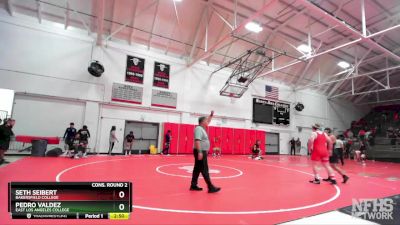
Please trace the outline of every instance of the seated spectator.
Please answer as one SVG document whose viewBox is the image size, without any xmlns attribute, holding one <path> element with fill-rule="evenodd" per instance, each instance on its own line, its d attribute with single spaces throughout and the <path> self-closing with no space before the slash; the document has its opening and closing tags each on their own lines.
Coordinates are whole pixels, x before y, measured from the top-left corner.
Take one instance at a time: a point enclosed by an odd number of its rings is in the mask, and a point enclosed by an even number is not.
<svg viewBox="0 0 400 225">
<path fill-rule="evenodd" d="M 387 138 L 391 139 L 390 140 L 391 145 L 396 145 L 396 134 L 394 128 L 390 126 L 387 130 Z"/>
<path fill-rule="evenodd" d="M 82 138 L 80 134 L 81 133 L 76 133 L 75 137 L 73 141 L 73 145 L 74 153 L 69 156 L 72 158 L 73 158 L 77 159 L 82 157 L 86 157 L 86 145 L 83 141 L 82 143 Z"/>
<path fill-rule="evenodd" d="M 220 139 L 219 137 L 215 137 L 214 140 L 213 155 L 212 153 L 213 157 L 220 157 L 221 155 L 221 146 L 220 148 L 221 144 Z"/>
<path fill-rule="evenodd" d="M 252 156 L 251 158 L 255 160 L 260 160 L 262 159 L 261 154 L 260 142 L 258 139 L 254 145 L 253 144 L 252 152 Z"/>
</svg>

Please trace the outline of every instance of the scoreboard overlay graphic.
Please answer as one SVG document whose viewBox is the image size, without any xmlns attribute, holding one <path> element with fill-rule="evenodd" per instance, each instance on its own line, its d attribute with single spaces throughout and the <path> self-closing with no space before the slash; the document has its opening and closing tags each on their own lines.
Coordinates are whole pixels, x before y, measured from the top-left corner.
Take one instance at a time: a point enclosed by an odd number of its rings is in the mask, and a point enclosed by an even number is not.
<svg viewBox="0 0 400 225">
<path fill-rule="evenodd" d="M 130 212 L 132 211 L 132 182 L 10 182 L 8 185 L 8 191 L 9 199 L 8 210 L 13 219 L 129 219 Z"/>
</svg>

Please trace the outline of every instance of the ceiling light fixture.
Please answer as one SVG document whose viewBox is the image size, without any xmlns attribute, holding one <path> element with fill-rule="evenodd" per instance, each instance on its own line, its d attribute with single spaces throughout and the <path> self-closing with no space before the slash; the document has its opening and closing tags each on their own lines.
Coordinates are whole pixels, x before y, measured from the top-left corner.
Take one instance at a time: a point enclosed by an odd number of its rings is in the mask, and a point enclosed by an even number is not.
<svg viewBox="0 0 400 225">
<path fill-rule="evenodd" d="M 310 46 L 303 44 L 302 44 L 298 46 L 297 49 L 299 51 L 305 54 L 307 54 L 311 53 L 312 50 Z"/>
<path fill-rule="evenodd" d="M 342 68 L 345 69 L 349 68 L 350 66 L 350 64 L 344 61 L 340 61 L 337 65 Z"/>
<path fill-rule="evenodd" d="M 258 23 L 252 22 L 248 22 L 245 26 L 246 29 L 252 32 L 258 33 L 262 31 L 263 29 Z"/>
</svg>

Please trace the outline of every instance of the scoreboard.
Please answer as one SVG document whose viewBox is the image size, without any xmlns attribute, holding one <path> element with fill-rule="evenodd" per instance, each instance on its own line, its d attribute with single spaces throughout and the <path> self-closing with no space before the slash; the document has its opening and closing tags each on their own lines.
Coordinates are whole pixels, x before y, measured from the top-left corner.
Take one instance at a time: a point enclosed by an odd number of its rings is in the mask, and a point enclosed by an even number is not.
<svg viewBox="0 0 400 225">
<path fill-rule="evenodd" d="M 8 186 L 9 203 L 8 209 L 13 219 L 129 219 L 130 212 L 132 212 L 132 182 L 11 182 Z"/>
<path fill-rule="evenodd" d="M 269 100 L 258 98 L 253 98 L 253 122 L 256 123 L 261 123 L 279 125 L 289 126 L 290 124 L 290 104 Z"/>
<path fill-rule="evenodd" d="M 274 108 L 274 112 L 273 116 L 274 124 L 281 125 L 290 125 L 290 104 L 275 102 Z"/>
</svg>

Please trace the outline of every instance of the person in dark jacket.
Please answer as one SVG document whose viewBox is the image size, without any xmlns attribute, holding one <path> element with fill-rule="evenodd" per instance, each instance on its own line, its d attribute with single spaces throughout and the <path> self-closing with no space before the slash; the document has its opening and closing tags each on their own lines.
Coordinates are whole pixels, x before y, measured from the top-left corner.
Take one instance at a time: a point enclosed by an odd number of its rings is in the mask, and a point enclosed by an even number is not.
<svg viewBox="0 0 400 225">
<path fill-rule="evenodd" d="M 75 136 L 77 132 L 76 128 L 74 128 L 74 124 L 72 121 L 70 124 L 70 127 L 67 128 L 63 136 L 66 146 L 65 146 L 67 151 L 67 155 L 70 156 L 71 154 L 71 152 L 74 148 L 73 144 Z"/>
<path fill-rule="evenodd" d="M 11 119 L 8 119 L 4 124 L 0 126 L 0 164 L 6 163 L 10 163 L 6 161 L 5 161 L 4 157 L 5 153 L 9 148 L 10 143 L 11 139 L 11 136 L 14 136 L 12 129 L 15 124 L 15 120 Z"/>
<path fill-rule="evenodd" d="M 77 134 L 79 134 L 79 144 L 81 147 L 83 153 L 83 157 L 86 157 L 87 153 L 86 151 L 87 149 L 88 144 L 88 140 L 90 137 L 90 133 L 87 126 L 85 125 L 83 125 L 83 128 L 79 130 L 78 130 Z"/>
</svg>

